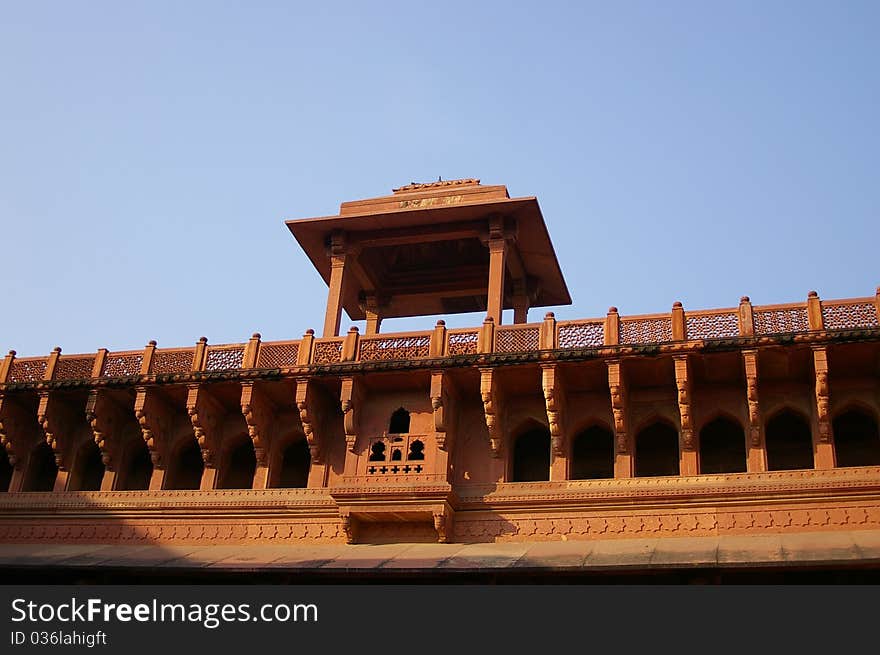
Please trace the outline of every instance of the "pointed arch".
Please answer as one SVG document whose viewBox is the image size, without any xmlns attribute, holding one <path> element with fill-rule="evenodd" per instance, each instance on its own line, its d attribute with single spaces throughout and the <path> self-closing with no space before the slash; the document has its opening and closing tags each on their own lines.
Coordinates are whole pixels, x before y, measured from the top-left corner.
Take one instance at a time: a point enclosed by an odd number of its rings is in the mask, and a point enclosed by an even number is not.
<svg viewBox="0 0 880 655">
<path fill-rule="evenodd" d="M 220 461 L 216 489 L 249 489 L 253 487 L 253 482 L 257 464 L 255 451 L 252 439 L 246 433 L 242 433 L 237 436 L 225 440 L 224 446 L 221 450 Z"/>
<path fill-rule="evenodd" d="M 747 454 L 745 433 L 741 423 L 726 413 L 719 413 L 711 420 L 705 423 L 699 432 L 699 443 L 700 473 L 711 474 L 747 472 Z"/>
<path fill-rule="evenodd" d="M 83 441 L 75 452 L 67 488 L 72 491 L 100 491 L 105 469 L 100 449 L 92 438 Z"/>
<path fill-rule="evenodd" d="M 22 491 L 52 491 L 57 477 L 58 470 L 53 449 L 44 441 L 40 441 L 29 454 L 22 486 Z"/>
<path fill-rule="evenodd" d="M 650 423 L 641 428 L 636 434 L 635 443 L 635 477 L 674 476 L 680 475 L 679 436 L 677 429 L 667 419 L 657 418 Z"/>
<path fill-rule="evenodd" d="M 163 489 L 174 490 L 194 490 L 200 488 L 204 469 L 204 463 L 199 445 L 194 435 L 190 434 L 179 438 L 169 454 L 167 467 L 164 478 Z"/>
<path fill-rule="evenodd" d="M 800 412 L 789 407 L 785 406 L 774 413 L 765 423 L 765 440 L 768 471 L 785 470 L 810 469 L 814 467 L 813 444 L 812 433 L 808 419 Z"/>
<path fill-rule="evenodd" d="M 549 429 L 544 425 L 533 419 L 526 419 L 514 433 L 516 436 L 513 441 L 511 469 L 511 478 L 513 482 L 549 481 L 551 458 L 551 437 Z"/>
<path fill-rule="evenodd" d="M 136 434 L 127 439 L 124 446 L 116 479 L 116 490 L 148 490 L 153 472 L 153 465 L 146 442 Z"/>
<path fill-rule="evenodd" d="M 836 414 L 832 421 L 832 430 L 837 463 L 838 467 L 873 466 L 880 465 L 880 431 L 876 415 L 861 404 L 853 404 Z"/>
<path fill-rule="evenodd" d="M 614 435 L 612 431 L 606 424 L 596 421 L 587 424 L 577 432 L 572 442 L 570 465 L 570 479 L 602 479 L 614 477 L 615 450 L 614 445 Z"/>
<path fill-rule="evenodd" d="M 279 442 L 274 451 L 274 455 L 270 467 L 269 488 L 304 488 L 308 486 L 308 480 L 311 467 L 311 454 L 305 435 L 301 433 L 292 433 Z"/>
</svg>

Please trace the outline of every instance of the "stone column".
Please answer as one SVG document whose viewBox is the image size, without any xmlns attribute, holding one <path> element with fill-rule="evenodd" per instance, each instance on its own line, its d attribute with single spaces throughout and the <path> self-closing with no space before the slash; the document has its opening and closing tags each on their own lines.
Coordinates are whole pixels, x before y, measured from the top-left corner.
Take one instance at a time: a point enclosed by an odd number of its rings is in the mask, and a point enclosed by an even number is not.
<svg viewBox="0 0 880 655">
<path fill-rule="evenodd" d="M 374 335 L 379 334 L 382 320 L 380 309 L 377 297 L 373 293 L 366 296 L 364 308 L 366 316 L 366 326 L 365 335 Z"/>
<path fill-rule="evenodd" d="M 506 267 L 507 245 L 503 228 L 503 218 L 494 216 L 490 221 L 488 245 L 490 258 L 489 267 L 488 293 L 487 302 L 487 317 L 492 318 L 496 326 L 502 324 L 502 316 L 504 296 L 504 283 Z"/>
<path fill-rule="evenodd" d="M 323 334 L 323 338 L 338 336 L 340 326 L 342 306 L 342 299 L 345 287 L 346 269 L 346 253 L 344 232 L 336 231 L 331 236 L 330 254 L 331 272 Z"/>
</svg>

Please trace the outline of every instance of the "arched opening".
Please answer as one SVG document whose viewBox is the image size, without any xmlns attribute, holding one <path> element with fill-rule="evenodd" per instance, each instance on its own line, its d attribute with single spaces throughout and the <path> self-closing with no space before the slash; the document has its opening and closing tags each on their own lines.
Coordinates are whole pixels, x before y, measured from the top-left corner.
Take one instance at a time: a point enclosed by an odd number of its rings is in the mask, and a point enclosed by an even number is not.
<svg viewBox="0 0 880 655">
<path fill-rule="evenodd" d="M 394 411 L 390 419 L 388 433 L 391 434 L 405 434 L 410 432 L 410 415 L 408 411 L 401 407 Z"/>
<path fill-rule="evenodd" d="M 661 422 L 656 422 L 640 430 L 636 437 L 635 454 L 635 477 L 675 476 L 680 474 L 679 461 L 679 439 L 677 431 L 667 423 Z"/>
<path fill-rule="evenodd" d="M 784 410 L 769 420 L 765 427 L 765 436 L 768 470 L 772 471 L 777 470 L 808 469 L 813 468 L 814 464 L 812 438 L 809 424 L 801 415 L 789 410 Z"/>
<path fill-rule="evenodd" d="M 252 489 L 254 476 L 256 469 L 256 458 L 253 443 L 248 436 L 244 435 L 226 449 L 226 456 L 221 468 L 216 488 L 221 489 Z"/>
<path fill-rule="evenodd" d="M 53 450 L 47 443 L 42 442 L 34 448 L 29 457 L 21 491 L 52 491 L 54 486 L 58 471 Z"/>
<path fill-rule="evenodd" d="M 597 479 L 614 477 L 614 434 L 606 428 L 599 426 L 592 426 L 578 434 L 573 443 L 570 473 L 570 479 Z"/>
<path fill-rule="evenodd" d="M 700 472 L 707 474 L 738 473 L 747 471 L 747 456 L 744 430 L 741 425 L 737 422 L 725 417 L 718 417 L 704 426 L 700 432 L 699 442 L 700 466 Z"/>
<path fill-rule="evenodd" d="M 837 466 L 843 467 L 880 465 L 880 433 L 877 422 L 873 416 L 862 410 L 852 409 L 841 414 L 834 419 L 832 423 Z"/>
<path fill-rule="evenodd" d="M 200 488 L 204 465 L 201 450 L 194 436 L 185 438 L 183 443 L 178 447 L 173 457 L 171 457 L 166 471 L 164 488 L 170 490 L 192 490 Z"/>
<path fill-rule="evenodd" d="M 372 444 L 369 459 L 369 461 L 376 461 L 380 462 L 385 461 L 385 455 L 386 447 L 384 443 L 380 441 L 377 441 Z"/>
<path fill-rule="evenodd" d="M 303 488 L 307 487 L 311 461 L 310 451 L 305 437 L 290 442 L 284 449 L 280 461 L 281 468 L 277 480 L 276 487 L 287 488 Z"/>
<path fill-rule="evenodd" d="M 14 467 L 9 462 L 6 452 L 0 447 L 0 492 L 8 492 L 14 469 Z"/>
<path fill-rule="evenodd" d="M 123 462 L 117 474 L 116 490 L 148 490 L 153 472 L 153 466 L 147 444 L 141 439 L 131 439 L 127 445 Z"/>
<path fill-rule="evenodd" d="M 550 459 L 550 448 L 551 440 L 549 431 L 544 428 L 534 428 L 520 435 L 515 441 L 513 457 L 512 478 L 513 482 L 542 481 L 549 481 Z"/>
<path fill-rule="evenodd" d="M 94 440 L 89 439 L 79 447 L 75 456 L 67 488 L 72 491 L 100 491 L 105 469 L 100 450 Z"/>
<path fill-rule="evenodd" d="M 424 443 L 418 439 L 411 442 L 409 452 L 406 458 L 410 461 L 420 461 L 425 459 L 424 450 Z"/>
</svg>

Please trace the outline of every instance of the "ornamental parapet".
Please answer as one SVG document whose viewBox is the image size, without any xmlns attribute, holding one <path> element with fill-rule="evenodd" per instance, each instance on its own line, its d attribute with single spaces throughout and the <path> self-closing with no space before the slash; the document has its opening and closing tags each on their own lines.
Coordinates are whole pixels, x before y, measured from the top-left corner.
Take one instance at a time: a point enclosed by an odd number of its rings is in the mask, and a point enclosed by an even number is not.
<svg viewBox="0 0 880 655">
<path fill-rule="evenodd" d="M 753 306 L 746 295 L 735 308 L 687 311 L 677 302 L 669 313 L 623 316 L 612 306 L 604 318 L 557 321 L 552 311 L 539 324 L 495 325 L 489 318 L 480 327 L 447 329 L 442 320 L 430 331 L 361 335 L 355 326 L 344 337 L 316 338 L 311 329 L 299 340 L 263 342 L 257 333 L 248 342 L 232 344 L 209 344 L 204 336 L 193 347 L 159 348 L 152 340 L 143 350 L 112 352 L 101 348 L 94 354 L 63 354 L 59 347 L 46 357 L 19 357 L 11 350 L 0 366 L 0 388 L 95 386 L 166 383 L 188 381 L 331 374 L 354 369 L 366 371 L 498 363 L 537 360 L 567 360 L 583 357 L 616 357 L 663 352 L 732 349 L 791 343 L 822 343 L 853 339 L 875 339 L 880 333 L 880 287 L 874 297 L 822 300 L 812 291 L 803 303 Z"/>
</svg>

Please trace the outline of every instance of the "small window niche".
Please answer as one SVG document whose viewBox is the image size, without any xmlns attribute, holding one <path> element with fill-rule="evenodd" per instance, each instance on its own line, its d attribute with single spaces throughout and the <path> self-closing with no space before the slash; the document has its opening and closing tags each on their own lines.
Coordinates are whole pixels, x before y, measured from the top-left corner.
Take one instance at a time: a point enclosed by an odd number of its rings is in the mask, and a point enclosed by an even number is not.
<svg viewBox="0 0 880 655">
<path fill-rule="evenodd" d="M 404 408 L 401 407 L 393 412 L 390 419 L 388 433 L 391 434 L 407 434 L 410 430 L 410 413 Z"/>
</svg>

